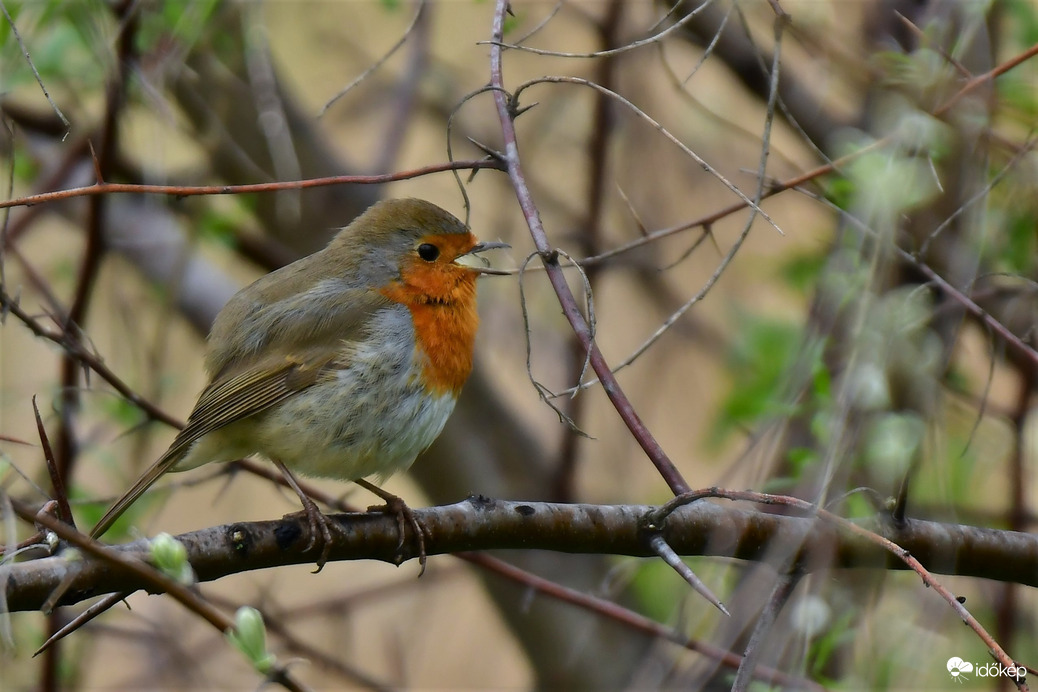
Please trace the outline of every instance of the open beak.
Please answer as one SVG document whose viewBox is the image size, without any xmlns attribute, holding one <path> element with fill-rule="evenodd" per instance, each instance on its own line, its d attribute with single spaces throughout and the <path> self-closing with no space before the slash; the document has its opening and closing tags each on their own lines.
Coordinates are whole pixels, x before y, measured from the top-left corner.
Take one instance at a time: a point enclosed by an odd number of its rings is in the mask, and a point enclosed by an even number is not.
<svg viewBox="0 0 1038 692">
<path fill-rule="evenodd" d="M 511 245 L 501 242 L 478 242 L 473 248 L 459 256 L 455 261 L 470 257 L 475 258 L 481 253 L 487 250 L 498 249 L 509 249 Z M 479 257 L 478 259 L 484 264 L 482 266 L 478 265 L 473 262 L 459 262 L 463 265 L 473 270 L 483 274 L 507 275 L 511 272 L 496 269 L 486 266 L 487 262 L 485 258 Z"/>
<path fill-rule="evenodd" d="M 503 242 L 478 242 L 473 248 L 463 255 L 475 255 L 487 250 L 496 249 L 509 249 L 512 247 L 508 244 Z"/>
</svg>

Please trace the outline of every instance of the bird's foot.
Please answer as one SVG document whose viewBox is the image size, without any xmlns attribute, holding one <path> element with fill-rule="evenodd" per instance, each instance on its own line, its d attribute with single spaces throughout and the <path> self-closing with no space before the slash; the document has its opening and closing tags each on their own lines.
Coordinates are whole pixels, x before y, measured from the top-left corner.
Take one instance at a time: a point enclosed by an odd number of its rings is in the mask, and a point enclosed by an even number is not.
<svg viewBox="0 0 1038 692">
<path fill-rule="evenodd" d="M 327 515 L 323 514 L 311 498 L 300 494 L 300 499 L 303 505 L 303 510 L 284 515 L 285 519 L 306 519 L 309 530 L 309 540 L 303 550 L 304 554 L 314 549 L 320 540 L 322 547 L 320 555 L 317 561 L 314 573 L 318 573 L 322 570 L 328 559 L 332 545 L 332 530 L 338 531 L 338 525 L 334 524 Z"/>
<path fill-rule="evenodd" d="M 322 513 L 315 503 L 300 487 L 293 475 L 282 463 L 275 461 L 276 465 L 289 485 L 296 493 L 303 506 L 301 511 L 285 515 L 285 518 L 302 519 L 305 515 L 309 528 L 309 540 L 303 552 L 308 552 L 316 547 L 319 534 L 323 545 L 314 573 L 318 573 L 322 570 L 328 559 L 332 545 L 332 529 L 338 531 L 339 527 L 331 522 L 328 516 Z"/>
<path fill-rule="evenodd" d="M 397 520 L 399 540 L 397 548 L 401 557 L 406 535 L 406 528 L 408 524 L 413 528 L 420 566 L 419 577 L 421 577 L 425 570 L 427 559 L 425 544 L 426 529 L 417 518 L 413 511 L 402 498 L 386 491 L 365 480 L 357 480 L 356 483 L 381 498 L 386 503 L 382 505 L 370 506 L 367 511 L 395 515 Z"/>
</svg>

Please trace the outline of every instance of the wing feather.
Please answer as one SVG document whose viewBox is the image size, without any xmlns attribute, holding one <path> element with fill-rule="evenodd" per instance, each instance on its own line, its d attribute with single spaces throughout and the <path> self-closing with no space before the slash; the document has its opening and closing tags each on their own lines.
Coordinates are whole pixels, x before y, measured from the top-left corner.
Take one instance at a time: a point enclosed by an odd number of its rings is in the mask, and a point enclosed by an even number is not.
<svg viewBox="0 0 1038 692">
<path fill-rule="evenodd" d="M 318 381 L 323 371 L 332 366 L 341 367 L 337 352 L 325 351 L 305 360 L 284 358 L 279 362 L 264 362 L 216 381 L 203 391 L 185 426 L 176 437 L 168 450 L 138 478 L 130 488 L 110 508 L 90 533 L 96 539 L 104 534 L 126 509 L 163 475 L 175 467 L 199 439 L 212 432 L 265 410 L 290 397 Z"/>
<path fill-rule="evenodd" d="M 212 382 L 201 394 L 183 430 L 176 437 L 168 450 L 136 480 L 129 490 L 112 505 L 90 534 L 96 538 L 105 533 L 122 513 L 166 472 L 171 471 L 203 436 L 268 409 L 330 375 L 329 371 L 348 367 L 350 345 L 367 337 L 373 313 L 390 305 L 390 300 L 376 291 L 349 286 L 344 282 L 342 268 L 329 264 L 320 252 L 266 276 L 234 296 L 218 315 L 209 338 L 206 363 Z"/>
</svg>

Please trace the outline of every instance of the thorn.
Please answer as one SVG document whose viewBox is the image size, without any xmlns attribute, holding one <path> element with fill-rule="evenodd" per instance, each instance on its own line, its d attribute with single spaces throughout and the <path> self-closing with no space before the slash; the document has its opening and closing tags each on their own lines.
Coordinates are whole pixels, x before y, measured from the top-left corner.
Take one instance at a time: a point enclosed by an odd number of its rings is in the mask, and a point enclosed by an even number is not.
<svg viewBox="0 0 1038 692">
<path fill-rule="evenodd" d="M 649 234 L 649 230 L 638 214 L 632 203 L 624 191 L 621 185 L 617 182 L 616 186 L 619 194 L 637 226 L 642 237 L 647 237 Z"/>
<path fill-rule="evenodd" d="M 16 290 L 14 296 L 10 296 L 5 293 L 0 293 L 0 325 L 3 325 L 11 309 L 18 306 L 20 302 L 21 287 L 19 286 Z"/>
<path fill-rule="evenodd" d="M 34 657 L 44 652 L 54 644 L 80 628 L 90 621 L 130 595 L 130 591 L 108 595 L 81 613 L 52 635 L 33 653 Z"/>
<path fill-rule="evenodd" d="M 44 506 L 48 514 L 52 514 L 65 523 L 75 528 L 75 524 L 69 503 L 64 481 L 58 467 L 46 429 L 37 404 L 37 398 L 34 394 L 32 398 L 32 404 L 38 433 L 45 459 L 47 469 L 56 499 L 49 502 Z"/>
<path fill-rule="evenodd" d="M 726 607 L 680 558 L 659 534 L 655 534 L 648 540 L 654 552 L 676 571 L 694 590 L 705 598 L 726 616 L 731 617 L 730 613 Z"/>
<path fill-rule="evenodd" d="M 492 148 L 488 145 L 482 143 L 470 136 L 467 137 L 468 141 L 485 153 L 489 159 L 499 161 L 503 163 L 507 160 L 505 156 L 502 152 Z"/>
<path fill-rule="evenodd" d="M 87 142 L 90 152 L 97 185 L 104 185 L 104 180 L 103 175 L 98 157 L 90 139 L 88 139 Z"/>
<path fill-rule="evenodd" d="M 703 233 L 707 235 L 718 254 L 718 256 L 723 256 L 723 252 L 722 252 L 716 239 L 716 237 L 713 233 L 711 224 L 703 224 Z"/>
<path fill-rule="evenodd" d="M 515 109 L 512 116 L 513 120 L 517 118 L 521 115 L 530 110 L 539 104 L 539 102 L 535 102 L 525 107 Z"/>
</svg>

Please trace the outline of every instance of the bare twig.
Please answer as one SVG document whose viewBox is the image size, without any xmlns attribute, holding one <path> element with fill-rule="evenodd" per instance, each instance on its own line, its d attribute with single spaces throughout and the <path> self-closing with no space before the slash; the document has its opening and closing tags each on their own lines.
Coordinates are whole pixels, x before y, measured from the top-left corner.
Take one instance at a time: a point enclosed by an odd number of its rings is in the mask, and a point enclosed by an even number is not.
<svg viewBox="0 0 1038 692">
<path fill-rule="evenodd" d="M 584 348 L 589 352 L 592 366 L 602 381 L 605 391 L 624 422 L 669 486 L 676 494 L 687 491 L 689 487 L 656 439 L 644 424 L 623 391 L 593 339 L 590 327 L 581 314 L 557 259 L 558 255 L 549 243 L 520 165 L 514 122 L 515 101 L 504 91 L 502 69 L 502 46 L 491 45 L 491 83 L 504 139 L 509 175 L 536 247 L 567 318 Z M 495 41 L 500 41 L 503 34 L 504 16 L 508 7 L 508 0 L 498 0 L 494 15 L 492 34 Z"/>
<path fill-rule="evenodd" d="M 780 575 L 760 615 L 757 619 L 738 670 L 731 688 L 732 692 L 746 692 L 754 681 L 756 668 L 764 648 L 766 638 L 770 633 L 780 612 L 792 594 L 800 579 L 800 575 L 794 572 Z"/>
<path fill-rule="evenodd" d="M 798 498 L 747 491 L 733 491 L 716 488 L 711 488 L 693 492 L 677 497 L 662 508 L 652 519 L 656 522 L 661 521 L 674 509 L 707 497 L 716 497 L 731 500 L 743 500 L 766 505 L 779 505 L 795 508 L 836 526 L 852 535 L 879 546 L 901 561 L 920 576 L 927 587 L 931 588 L 943 598 L 956 613 L 981 639 L 998 662 L 1008 668 L 1016 664 L 957 597 L 940 584 L 913 553 L 912 549 L 907 549 L 894 540 Z M 1028 690 L 1027 683 L 1018 678 L 1014 682 L 1019 690 Z"/>
<path fill-rule="evenodd" d="M 478 45 L 489 45 L 501 48 L 518 50 L 544 56 L 568 58 L 588 59 L 610 57 L 660 42 L 671 33 L 679 29 L 705 9 L 712 4 L 713 0 L 706 0 L 675 23 L 663 30 L 651 36 L 624 45 L 616 48 L 582 53 L 555 51 L 530 47 L 516 43 L 512 44 L 503 42 L 499 37 L 488 41 L 479 41 Z"/>
<path fill-rule="evenodd" d="M 190 186 L 135 184 L 101 183 L 89 186 L 33 195 L 0 202 L 0 208 L 29 206 L 84 196 L 96 196 L 121 193 L 142 194 L 158 194 L 179 197 L 255 193 L 314 188 L 346 184 L 358 184 L 373 185 L 410 179 L 430 174 L 454 170 L 487 169 L 505 170 L 500 162 L 485 159 L 472 161 L 466 160 L 428 166 L 395 173 L 363 176 L 352 175 L 330 176 L 303 180 L 233 185 Z"/>
<path fill-rule="evenodd" d="M 17 500 L 11 499 L 15 513 L 24 519 L 37 522 L 86 554 L 138 580 L 149 587 L 168 594 L 222 633 L 234 629 L 234 622 L 194 591 L 173 578 L 150 566 L 140 556 L 127 553 L 106 546 L 80 533 L 66 524 L 52 517 L 35 513 L 31 508 Z M 293 692 L 300 692 L 307 689 L 296 681 L 282 665 L 274 664 L 270 678 Z"/>
<path fill-rule="evenodd" d="M 180 420 L 163 411 L 131 388 L 124 382 L 106 365 L 102 359 L 87 349 L 81 341 L 70 338 L 66 332 L 47 329 L 28 313 L 10 296 L 0 289 L 0 312 L 8 312 L 16 317 L 35 335 L 59 345 L 79 362 L 88 367 L 109 384 L 128 401 L 138 407 L 151 418 L 178 428 L 184 426 Z"/>
<path fill-rule="evenodd" d="M 399 39 L 379 58 L 370 64 L 364 71 L 326 102 L 318 113 L 318 117 L 323 117 L 330 107 L 346 95 L 355 87 L 376 71 L 386 62 L 405 44 L 412 33 L 421 20 L 427 8 L 427 0 L 419 0 L 417 8 L 409 24 Z"/>
<path fill-rule="evenodd" d="M 0 9 L 11 28 L 13 34 L 21 49 L 23 55 L 44 95 L 54 112 L 61 121 L 65 127 L 65 133 L 62 138 L 62 142 L 68 134 L 71 128 L 69 121 L 51 97 L 35 65 L 32 60 L 29 52 L 3 0 L 0 0 Z"/>
<path fill-rule="evenodd" d="M 529 573 L 492 556 L 479 553 L 465 553 L 458 556 L 494 573 L 552 598 L 595 613 L 621 623 L 633 629 L 671 642 L 716 661 L 730 668 L 738 668 L 742 659 L 739 655 L 689 637 L 676 629 L 664 626 L 640 614 L 612 602 L 583 593 Z M 764 666 L 758 666 L 754 673 L 755 679 L 775 684 L 785 688 L 821 691 L 825 689 L 809 680 L 792 677 L 780 671 Z"/>
</svg>

